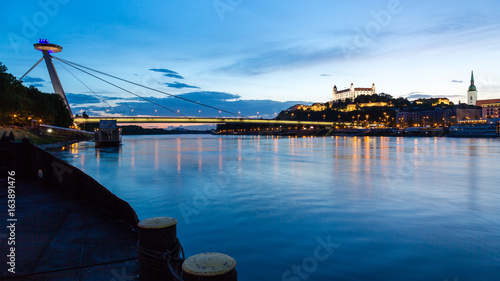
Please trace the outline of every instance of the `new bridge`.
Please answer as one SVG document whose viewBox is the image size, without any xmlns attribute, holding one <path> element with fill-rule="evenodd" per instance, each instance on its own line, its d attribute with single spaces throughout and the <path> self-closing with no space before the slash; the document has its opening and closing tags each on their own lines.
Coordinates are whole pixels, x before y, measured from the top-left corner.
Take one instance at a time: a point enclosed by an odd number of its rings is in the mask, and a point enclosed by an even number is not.
<svg viewBox="0 0 500 281">
<path fill-rule="evenodd" d="M 124 123 L 128 124 L 139 123 L 194 123 L 203 124 L 201 123 L 210 124 L 229 124 L 233 123 L 254 124 L 291 125 L 321 126 L 330 127 L 335 124 L 331 122 L 321 121 L 306 121 L 286 120 L 264 119 L 238 118 L 216 118 L 194 117 L 141 117 L 131 116 L 129 117 L 90 117 L 86 118 L 80 117 L 74 118 L 74 122 L 78 124 L 93 123 L 99 123 L 100 120 L 117 120 L 117 123 Z"/>
<path fill-rule="evenodd" d="M 80 71 L 84 73 L 136 97 L 143 101 L 149 102 L 173 114 L 176 117 L 160 116 L 115 116 L 122 115 L 117 112 L 111 116 L 103 117 L 99 116 L 91 117 L 80 117 L 77 115 L 74 119 L 75 124 L 99 123 L 100 120 L 117 120 L 117 123 L 127 124 L 142 123 L 177 123 L 220 124 L 251 124 L 301 126 L 314 126 L 329 127 L 342 124 L 329 121 L 306 121 L 251 118 L 244 116 L 239 113 L 235 113 L 228 110 L 205 104 L 185 98 L 181 96 L 174 95 L 167 92 L 108 74 L 85 66 L 52 56 L 51 53 L 57 53 L 62 51 L 62 47 L 58 45 L 49 43 L 48 40 L 39 40 L 39 43 L 34 44 L 35 49 L 42 51 L 43 57 L 19 79 L 21 80 L 44 59 L 47 67 L 55 93 L 60 95 L 72 117 L 74 117 L 53 63 L 54 58 L 66 70 L 86 87 L 104 103 L 108 105 L 111 109 L 115 110 L 104 98 L 93 91 L 72 73 L 64 65 Z M 192 103 L 195 106 L 200 106 L 215 110 L 219 113 L 219 118 L 201 117 L 192 117 L 186 116 L 161 104 L 148 98 L 139 95 L 115 83 L 101 77 L 106 76 L 110 78 L 136 86 L 186 102 Z M 235 117 L 220 117 L 221 113 L 224 113 Z M 341 125 L 348 125 L 345 122 Z"/>
</svg>

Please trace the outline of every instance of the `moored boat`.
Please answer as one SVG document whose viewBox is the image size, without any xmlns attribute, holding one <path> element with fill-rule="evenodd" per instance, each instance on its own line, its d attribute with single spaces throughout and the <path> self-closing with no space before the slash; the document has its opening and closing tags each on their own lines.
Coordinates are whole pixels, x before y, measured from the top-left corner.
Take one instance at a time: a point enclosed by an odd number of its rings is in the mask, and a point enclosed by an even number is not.
<svg viewBox="0 0 500 281">
<path fill-rule="evenodd" d="M 117 120 L 100 120 L 99 127 L 95 129 L 95 147 L 110 146 L 120 146 L 122 138 L 121 132 L 121 128 L 117 127 Z"/>
<path fill-rule="evenodd" d="M 448 136 L 455 137 L 500 137 L 500 118 L 492 118 L 494 119 L 474 120 L 465 120 L 459 121 L 459 123 L 450 127 Z"/>
</svg>

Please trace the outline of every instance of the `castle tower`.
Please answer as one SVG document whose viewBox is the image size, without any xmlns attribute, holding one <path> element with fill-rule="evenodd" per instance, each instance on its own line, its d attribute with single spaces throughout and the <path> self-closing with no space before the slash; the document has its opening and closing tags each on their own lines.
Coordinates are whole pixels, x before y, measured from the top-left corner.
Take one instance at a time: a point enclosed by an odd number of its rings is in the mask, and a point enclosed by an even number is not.
<svg viewBox="0 0 500 281">
<path fill-rule="evenodd" d="M 477 97 L 477 90 L 475 85 L 474 84 L 474 79 L 473 72 L 472 70 L 471 79 L 471 84 L 469 87 L 467 94 L 467 104 L 470 105 L 476 105 Z"/>
<path fill-rule="evenodd" d="M 334 85 L 332 93 L 332 99 L 333 101 L 337 100 L 337 89 L 336 85 Z"/>
</svg>

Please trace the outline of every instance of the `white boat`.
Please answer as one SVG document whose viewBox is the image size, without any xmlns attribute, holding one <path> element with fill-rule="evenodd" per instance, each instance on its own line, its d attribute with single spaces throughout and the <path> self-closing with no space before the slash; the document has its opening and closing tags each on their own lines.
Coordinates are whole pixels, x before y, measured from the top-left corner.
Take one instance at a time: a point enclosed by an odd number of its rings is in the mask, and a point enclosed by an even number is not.
<svg viewBox="0 0 500 281">
<path fill-rule="evenodd" d="M 100 120 L 99 128 L 95 128 L 95 147 L 110 146 L 120 146 L 122 138 L 121 129 L 117 125 L 117 120 Z"/>
<path fill-rule="evenodd" d="M 459 121 L 459 123 L 450 127 L 448 136 L 455 137 L 500 137 L 500 118 L 493 118 L 495 119 L 475 120 L 465 120 Z"/>
</svg>

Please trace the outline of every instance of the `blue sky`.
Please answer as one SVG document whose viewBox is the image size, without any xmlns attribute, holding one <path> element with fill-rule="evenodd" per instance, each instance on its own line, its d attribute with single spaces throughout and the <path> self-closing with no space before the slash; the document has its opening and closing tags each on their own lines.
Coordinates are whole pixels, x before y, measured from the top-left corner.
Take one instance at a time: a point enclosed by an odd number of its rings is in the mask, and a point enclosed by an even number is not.
<svg viewBox="0 0 500 281">
<path fill-rule="evenodd" d="M 377 91 L 397 96 L 446 96 L 457 102 L 465 99 L 470 77 L 470 71 L 474 69 L 479 99 L 500 98 L 500 74 L 497 67 L 500 56 L 500 3 L 496 1 L 434 1 L 418 0 L 350 1 L 284 1 L 234 0 L 108 1 L 43 0 L 39 1 L 7 1 L 2 4 L 0 59 L 17 78 L 24 74 L 42 55 L 31 46 L 41 37 L 64 47 L 63 51 L 55 56 L 177 95 L 184 95 L 254 117 L 258 109 L 262 116 L 270 116 L 298 101 L 325 102 L 331 100 L 331 87 L 345 88 L 352 84 L 365 88 L 375 82 Z M 135 97 L 76 71 L 69 69 L 95 92 L 108 98 L 110 104 L 125 112 L 135 107 L 135 113 L 146 114 L 153 111 L 154 106 L 138 105 Z M 56 62 L 57 69 L 69 100 L 76 110 L 93 108 L 102 111 L 109 106 L 96 100 L 95 95 Z M 135 86 L 126 86 L 129 90 L 189 114 L 218 115 L 207 109 L 178 104 L 163 95 L 143 90 Z M 26 85 L 34 85 L 44 92 L 53 92 L 45 66 L 40 64 L 29 76 Z"/>
</svg>

